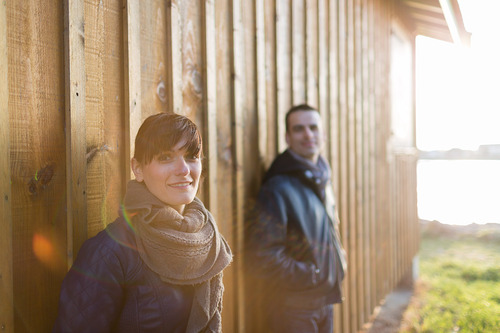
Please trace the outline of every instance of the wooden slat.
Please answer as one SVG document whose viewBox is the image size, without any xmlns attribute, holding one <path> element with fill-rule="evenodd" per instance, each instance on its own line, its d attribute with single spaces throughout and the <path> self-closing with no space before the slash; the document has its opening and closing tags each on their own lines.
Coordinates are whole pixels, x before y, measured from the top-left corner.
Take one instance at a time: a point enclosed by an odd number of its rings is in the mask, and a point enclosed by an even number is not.
<svg viewBox="0 0 500 333">
<path fill-rule="evenodd" d="M 275 63 L 276 61 L 277 107 L 276 129 L 277 135 L 278 151 L 282 151 L 286 148 L 285 135 L 285 115 L 292 105 L 293 101 L 292 90 L 292 84 L 291 62 L 292 50 L 290 42 L 291 34 L 290 6 L 288 0 L 276 0 L 276 55 Z"/>
<path fill-rule="evenodd" d="M 67 211 L 68 269 L 72 265 L 74 256 L 87 238 L 87 202 L 86 193 L 87 189 L 86 174 L 86 120 L 85 107 L 86 89 L 84 42 L 84 11 L 83 1 L 65 1 L 65 44 L 66 104 L 66 166 L 67 188 Z"/>
<path fill-rule="evenodd" d="M 265 64 L 266 82 L 266 98 L 267 120 L 267 127 L 268 137 L 267 152 L 264 162 L 266 168 L 269 166 L 279 150 L 278 142 L 280 142 L 279 135 L 281 134 L 277 129 L 278 114 L 277 103 L 278 94 L 277 83 L 277 55 L 277 35 L 276 6 L 275 1 L 265 1 L 264 5 L 265 43 L 265 54 L 266 60 Z"/>
<path fill-rule="evenodd" d="M 232 32 L 230 17 L 230 1 L 215 1 L 216 73 L 217 80 L 216 91 L 216 123 L 217 131 L 216 135 L 217 143 L 216 151 L 210 153 L 210 158 L 217 158 L 217 201 L 216 218 L 220 231 L 234 250 L 235 242 L 233 222 L 235 199 L 232 195 L 234 180 L 234 158 L 232 148 L 233 141 L 232 134 L 232 60 L 231 47 L 232 39 L 228 38 Z M 237 309 L 233 304 L 237 303 L 236 266 L 231 264 L 224 272 L 224 283 L 225 287 L 223 313 L 223 332 L 235 331 L 237 317 L 236 313 Z"/>
<path fill-rule="evenodd" d="M 318 36 L 318 86 L 317 91 L 318 109 L 321 115 L 325 134 L 325 146 L 322 153 L 331 164 L 331 138 L 330 115 L 329 102 L 330 104 L 329 75 L 329 52 L 328 9 L 328 0 L 317 0 L 317 9 L 318 17 L 317 23 L 318 31 L 317 38 Z"/>
<path fill-rule="evenodd" d="M 306 12 L 306 8 L 305 0 L 291 0 L 290 10 L 291 48 L 292 65 L 291 70 L 292 79 L 291 83 L 292 89 L 292 104 L 295 105 L 301 104 L 306 102 L 306 72 L 307 68 L 306 63 L 306 54 L 312 50 L 307 49 L 306 44 L 306 32 L 307 32 L 305 24 Z"/>
<path fill-rule="evenodd" d="M 268 116 L 271 112 L 267 108 L 267 69 L 268 67 L 266 55 L 266 37 L 265 14 L 265 0 L 255 0 L 255 13 L 256 65 L 256 87 L 257 101 L 256 105 L 258 124 L 258 137 L 259 167 L 256 175 L 260 180 L 262 177 L 262 171 L 267 167 L 268 146 L 269 142 L 268 131 Z"/>
<path fill-rule="evenodd" d="M 8 74 L 7 29 L 7 7 L 5 2 L 0 5 L 0 111 L 0 156 L 3 156 L 0 160 L 0 227 L 2 231 L 0 234 L 0 259 L 0 325 L 5 332 L 14 333 L 14 327 L 13 284 L 12 251 L 12 211 L 10 149 L 9 94 Z"/>
<path fill-rule="evenodd" d="M 139 79 L 140 87 L 141 113 L 141 118 L 144 119 L 149 116 L 161 112 L 172 112 L 171 99 L 171 83 L 169 79 L 168 64 L 170 60 L 169 56 L 170 38 L 168 31 L 170 21 L 167 18 L 167 1 L 161 0 L 149 0 L 147 1 L 140 1 L 140 22 L 134 26 L 134 34 L 140 33 L 140 49 L 137 55 L 141 57 L 133 61 L 140 63 L 140 73 L 133 73 Z M 132 74 L 126 68 L 125 73 Z M 131 139 L 135 139 L 133 132 Z"/>
<path fill-rule="evenodd" d="M 127 35 L 124 31 L 127 6 L 123 7 L 121 2 L 113 1 L 98 2 L 94 1 L 85 1 L 85 20 L 86 105 L 87 167 L 87 213 L 88 237 L 92 237 L 118 217 L 118 208 L 124 194 L 125 182 L 129 177 L 129 162 L 126 156 L 130 156 L 129 125 L 125 128 L 125 121 L 130 122 L 124 111 L 128 108 L 129 97 L 125 98 L 126 89 L 124 67 L 129 61 L 124 61 L 125 47 L 129 44 L 124 42 Z M 139 106 L 141 101 L 136 101 L 135 107 Z"/>
<path fill-rule="evenodd" d="M 357 150 L 356 143 L 356 81 L 355 72 L 356 68 L 355 49 L 355 24 L 354 5 L 353 1 L 348 1 L 346 10 L 347 56 L 347 113 L 347 129 L 348 151 L 347 155 L 348 163 L 348 185 L 349 233 L 349 241 L 347 245 L 350 253 L 349 263 L 351 268 L 350 274 L 347 278 L 350 295 L 349 301 L 350 307 L 350 314 L 349 318 L 351 331 L 358 331 L 357 322 L 358 297 L 357 282 L 361 273 L 358 270 L 358 248 L 357 244 L 358 222 L 357 200 L 356 155 Z"/>
<path fill-rule="evenodd" d="M 347 37 L 347 0 L 339 0 L 337 13 L 338 21 L 338 34 L 339 38 L 338 43 L 338 72 L 339 126 L 339 170 L 340 174 L 339 185 L 338 205 L 341 224 L 340 226 L 341 230 L 342 242 L 347 251 L 348 267 L 345 279 L 343 283 L 344 287 L 344 301 L 342 305 L 342 332 L 350 332 L 351 328 L 349 319 L 351 306 L 351 289 L 349 286 L 350 276 L 355 274 L 351 261 L 353 256 L 349 246 L 349 238 L 350 226 L 349 213 L 348 180 L 349 175 L 348 170 L 348 116 L 347 93 Z"/>
<path fill-rule="evenodd" d="M 65 118 L 64 32 L 64 3 L 30 1 L 6 1 L 7 26 L 9 94 L 8 101 L 10 152 L 12 235 L 12 263 L 14 315 L 14 327 L 16 332 L 50 331 L 55 318 L 60 284 L 67 269 L 66 254 L 67 247 L 66 182 Z"/>
<path fill-rule="evenodd" d="M 319 71 L 318 61 L 319 57 L 318 32 L 318 0 L 307 0 L 305 9 L 306 35 L 305 51 L 306 87 L 306 102 L 314 107 L 318 108 L 318 84 L 319 76 L 318 69 Z"/>
<path fill-rule="evenodd" d="M 362 73 L 363 69 L 363 65 L 362 61 L 363 57 L 362 39 L 361 0 L 355 0 L 353 9 L 354 27 L 354 65 L 355 71 L 354 75 L 355 83 L 355 87 L 354 116 L 355 122 L 354 126 L 355 130 L 355 157 L 356 163 L 355 170 L 356 188 L 355 192 L 356 214 L 356 250 L 357 254 L 356 263 L 358 273 L 356 282 L 357 302 L 357 306 L 356 315 L 357 319 L 356 326 L 359 329 L 367 319 L 364 312 L 365 296 L 365 289 L 364 280 L 366 277 L 364 262 L 364 224 L 363 195 L 364 191 L 363 182 L 363 172 L 365 168 L 365 162 L 363 154 L 363 141 L 364 137 L 363 126 L 364 121 L 363 108 L 363 96 L 362 94 L 364 89 Z"/>
<path fill-rule="evenodd" d="M 126 0 L 123 16 L 124 32 L 124 73 L 125 89 L 124 93 L 126 110 L 125 113 L 125 161 L 129 162 L 134 153 L 135 143 L 135 138 L 142 121 L 141 70 L 141 62 L 140 9 L 139 0 Z M 125 181 L 132 178 L 131 173 L 131 168 L 127 166 L 125 176 Z"/>
<path fill-rule="evenodd" d="M 206 0 L 202 2 L 202 28 L 204 36 L 202 41 L 204 89 L 203 109 L 204 119 L 204 148 L 207 161 L 206 165 L 207 169 L 207 176 L 204 181 L 206 189 L 205 188 L 206 197 L 205 204 L 216 219 L 218 217 L 217 210 L 218 205 L 217 202 L 218 197 L 217 192 L 217 116 L 216 107 L 217 103 L 216 96 L 216 50 L 215 27 L 215 9 L 213 0 Z"/>
<path fill-rule="evenodd" d="M 232 99 L 232 120 L 233 124 L 232 129 L 234 166 L 233 191 L 233 196 L 235 200 L 233 227 L 234 240 L 233 249 L 235 256 L 242 256 L 244 252 L 244 214 L 245 210 L 244 193 L 244 138 L 243 134 L 244 125 L 245 93 L 244 46 L 243 48 L 244 39 L 242 21 L 241 0 L 233 0 L 231 9 L 232 45 L 232 90 L 233 94 Z M 237 302 L 232 305 L 236 308 L 235 313 L 236 316 L 233 330 L 239 332 L 245 332 L 244 310 L 244 261 L 240 260 L 234 263 L 236 267 L 235 282 L 235 290 Z"/>
<path fill-rule="evenodd" d="M 179 28 L 182 32 L 181 46 L 182 62 L 182 93 L 183 97 L 182 104 L 182 113 L 190 118 L 201 128 L 203 128 L 203 100 L 204 96 L 202 70 L 203 64 L 201 43 L 202 39 L 200 21 L 201 23 L 201 9 L 197 2 L 189 1 L 179 1 L 180 24 Z"/>
<path fill-rule="evenodd" d="M 179 114 L 184 114 L 182 87 L 183 89 L 182 78 L 183 67 L 182 56 L 182 28 L 180 15 L 179 0 L 168 1 L 167 12 L 167 33 L 170 42 L 169 45 L 167 61 L 168 84 L 168 101 L 169 105 L 168 109 L 172 112 Z"/>
</svg>

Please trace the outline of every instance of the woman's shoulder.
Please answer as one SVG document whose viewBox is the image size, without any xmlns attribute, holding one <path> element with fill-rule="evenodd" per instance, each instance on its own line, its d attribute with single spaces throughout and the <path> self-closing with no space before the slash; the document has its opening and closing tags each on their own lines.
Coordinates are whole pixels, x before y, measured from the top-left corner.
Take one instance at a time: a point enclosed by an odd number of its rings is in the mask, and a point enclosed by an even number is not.
<svg viewBox="0 0 500 333">
<path fill-rule="evenodd" d="M 132 227 L 129 225 L 123 217 L 119 217 L 96 235 L 86 240 L 83 244 L 79 251 L 77 260 L 80 262 L 84 261 L 90 263 L 94 261 L 111 260 L 123 261 L 123 257 L 137 256 L 136 243 Z"/>
</svg>

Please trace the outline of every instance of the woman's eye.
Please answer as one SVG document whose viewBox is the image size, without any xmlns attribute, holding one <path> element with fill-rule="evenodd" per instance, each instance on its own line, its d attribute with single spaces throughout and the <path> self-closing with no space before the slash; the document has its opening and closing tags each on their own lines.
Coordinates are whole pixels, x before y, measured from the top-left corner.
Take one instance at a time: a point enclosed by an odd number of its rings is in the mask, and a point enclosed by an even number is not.
<svg viewBox="0 0 500 333">
<path fill-rule="evenodd" d="M 166 162 L 171 160 L 173 158 L 169 155 L 171 154 L 160 154 L 159 156 L 158 154 L 157 160 L 160 162 Z"/>
<path fill-rule="evenodd" d="M 190 155 L 192 156 L 187 156 L 186 159 L 194 161 L 199 160 L 200 156 L 199 158 L 199 155 Z"/>
</svg>

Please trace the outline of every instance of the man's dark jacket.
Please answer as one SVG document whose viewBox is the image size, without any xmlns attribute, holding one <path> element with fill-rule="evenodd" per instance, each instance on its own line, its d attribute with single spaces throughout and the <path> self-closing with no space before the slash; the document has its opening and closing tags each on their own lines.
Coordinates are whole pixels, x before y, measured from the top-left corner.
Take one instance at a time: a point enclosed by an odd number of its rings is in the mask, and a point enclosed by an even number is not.
<svg viewBox="0 0 500 333">
<path fill-rule="evenodd" d="M 276 158 L 266 175 L 257 200 L 250 241 L 252 266 L 265 281 L 266 290 L 265 294 L 269 302 L 304 308 L 316 308 L 329 304 L 337 303 L 342 301 L 340 285 L 344 275 L 342 262 L 345 261 L 343 252 L 335 226 L 336 220 L 334 212 L 335 207 L 329 174 L 324 177 L 316 177 L 309 166 L 295 158 L 288 150 Z"/>
</svg>

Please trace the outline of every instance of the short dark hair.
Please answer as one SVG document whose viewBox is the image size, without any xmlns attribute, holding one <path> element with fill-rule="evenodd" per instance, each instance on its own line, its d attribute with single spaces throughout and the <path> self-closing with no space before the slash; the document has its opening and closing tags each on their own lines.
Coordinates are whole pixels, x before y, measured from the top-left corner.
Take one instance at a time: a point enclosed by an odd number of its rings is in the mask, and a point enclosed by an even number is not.
<svg viewBox="0 0 500 333">
<path fill-rule="evenodd" d="M 148 117 L 142 124 L 138 131 L 135 141 L 135 146 L 134 157 L 140 164 L 148 164 L 159 154 L 170 150 L 184 138 L 186 142 L 182 149 L 186 149 L 191 156 L 200 156 L 202 153 L 202 137 L 196 125 L 188 118 L 184 116 L 172 113 L 160 113 Z"/>
<path fill-rule="evenodd" d="M 319 112 L 317 109 L 307 104 L 301 104 L 293 107 L 287 112 L 285 119 L 286 132 L 290 131 L 289 130 L 289 118 L 292 113 L 300 111 L 308 111 Z"/>
</svg>

